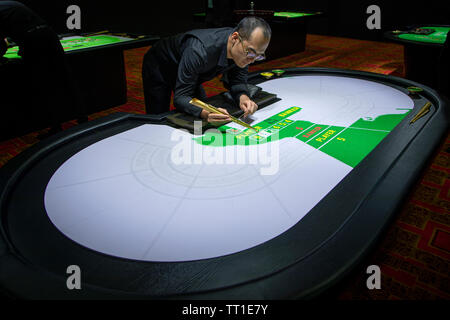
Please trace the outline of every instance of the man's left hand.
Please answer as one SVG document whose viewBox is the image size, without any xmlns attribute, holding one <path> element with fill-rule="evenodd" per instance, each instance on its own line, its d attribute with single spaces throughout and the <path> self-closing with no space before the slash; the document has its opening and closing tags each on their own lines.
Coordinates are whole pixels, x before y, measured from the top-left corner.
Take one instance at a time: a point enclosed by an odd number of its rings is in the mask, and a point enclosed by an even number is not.
<svg viewBox="0 0 450 320">
<path fill-rule="evenodd" d="M 245 95 L 241 95 L 240 100 L 240 107 L 244 112 L 244 117 L 248 116 L 248 115 L 252 114 L 258 109 L 258 105 L 247 96 Z"/>
</svg>

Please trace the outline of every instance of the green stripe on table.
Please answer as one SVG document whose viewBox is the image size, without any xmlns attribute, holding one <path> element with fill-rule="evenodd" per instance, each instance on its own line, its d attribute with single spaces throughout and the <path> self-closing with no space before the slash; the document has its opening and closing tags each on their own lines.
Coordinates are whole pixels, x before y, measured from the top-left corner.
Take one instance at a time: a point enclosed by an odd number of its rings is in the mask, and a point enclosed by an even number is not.
<svg viewBox="0 0 450 320">
<path fill-rule="evenodd" d="M 335 138 L 339 133 L 345 129 L 344 127 L 334 126 L 330 126 L 325 130 L 308 142 L 308 145 L 318 149 Z"/>
<path fill-rule="evenodd" d="M 300 134 L 297 135 L 296 138 L 303 142 L 307 142 L 309 141 L 329 128 L 331 126 L 324 124 L 315 124 L 314 122 L 314 124 Z"/>
<path fill-rule="evenodd" d="M 352 128 L 357 128 L 373 130 L 390 131 L 394 129 L 400 122 L 410 111 L 409 109 L 408 112 L 401 114 L 388 114 L 382 115 L 374 119 L 368 118 L 360 119 L 351 125 Z"/>
</svg>

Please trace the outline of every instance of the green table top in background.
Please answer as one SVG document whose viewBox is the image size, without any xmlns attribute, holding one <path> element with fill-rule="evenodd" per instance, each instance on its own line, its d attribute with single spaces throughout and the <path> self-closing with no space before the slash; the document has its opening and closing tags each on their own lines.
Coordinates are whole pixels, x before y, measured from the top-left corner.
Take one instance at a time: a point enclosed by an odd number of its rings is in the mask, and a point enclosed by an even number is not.
<svg viewBox="0 0 450 320">
<path fill-rule="evenodd" d="M 282 11 L 280 12 L 274 12 L 274 17 L 275 17 L 296 18 L 306 16 L 316 15 L 318 13 L 310 13 L 294 12 Z M 201 13 L 194 13 L 194 16 L 201 17 L 205 17 L 207 13 L 203 12 L 199 12 Z"/>
<path fill-rule="evenodd" d="M 88 37 L 81 36 L 77 36 L 64 39 L 60 40 L 61 44 L 65 52 L 76 50 L 89 48 L 106 45 L 133 40 L 132 38 L 126 38 L 108 35 L 97 35 L 95 36 L 86 36 Z M 16 45 L 15 47 L 9 48 L 5 54 L 4 57 L 11 59 L 19 59 L 21 58 L 18 54 L 19 49 Z"/>
<path fill-rule="evenodd" d="M 299 17 L 315 15 L 315 13 L 311 13 L 293 12 L 275 12 L 274 15 L 274 17 L 278 17 L 295 18 Z"/>
<path fill-rule="evenodd" d="M 431 29 L 435 30 L 434 32 L 428 35 L 423 35 L 408 33 L 402 33 L 397 36 L 401 39 L 420 42 L 433 43 L 438 44 L 442 44 L 445 42 L 447 35 L 450 30 L 450 27 L 423 26 L 422 25 L 421 29 Z"/>
</svg>

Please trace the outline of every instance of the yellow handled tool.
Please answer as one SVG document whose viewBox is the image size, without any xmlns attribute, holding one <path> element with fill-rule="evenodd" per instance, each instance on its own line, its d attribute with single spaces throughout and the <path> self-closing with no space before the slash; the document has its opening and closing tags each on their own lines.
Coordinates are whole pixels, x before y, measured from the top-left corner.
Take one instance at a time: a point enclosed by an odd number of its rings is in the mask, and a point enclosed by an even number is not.
<svg viewBox="0 0 450 320">
<path fill-rule="evenodd" d="M 202 101 L 196 98 L 192 98 L 194 99 L 191 99 L 190 103 L 201 108 L 210 112 L 222 114 L 226 114 L 213 106 Z M 238 119 L 230 115 L 229 115 L 232 121 L 249 129 L 251 129 L 257 132 L 258 131 L 257 129 Z"/>
</svg>

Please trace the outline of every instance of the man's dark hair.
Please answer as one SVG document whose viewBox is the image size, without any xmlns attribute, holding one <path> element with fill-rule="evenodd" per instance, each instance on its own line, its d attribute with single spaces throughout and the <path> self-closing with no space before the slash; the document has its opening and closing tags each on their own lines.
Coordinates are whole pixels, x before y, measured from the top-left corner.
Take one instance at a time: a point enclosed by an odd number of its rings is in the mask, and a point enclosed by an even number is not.
<svg viewBox="0 0 450 320">
<path fill-rule="evenodd" d="M 243 39 L 249 40 L 252 33 L 256 28 L 261 28 L 263 32 L 263 34 L 266 39 L 270 39 L 272 31 L 268 23 L 263 19 L 258 17 L 253 16 L 249 16 L 242 19 L 237 26 L 235 30 L 238 32 Z"/>
</svg>

